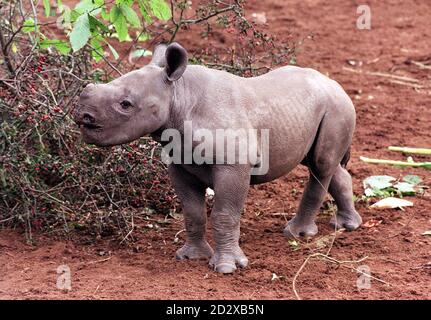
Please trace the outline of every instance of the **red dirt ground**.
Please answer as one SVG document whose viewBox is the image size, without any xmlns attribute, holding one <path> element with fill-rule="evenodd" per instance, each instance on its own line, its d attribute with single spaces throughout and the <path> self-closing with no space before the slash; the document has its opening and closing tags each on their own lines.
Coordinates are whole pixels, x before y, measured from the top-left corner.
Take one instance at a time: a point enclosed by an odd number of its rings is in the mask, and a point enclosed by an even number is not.
<svg viewBox="0 0 431 320">
<path fill-rule="evenodd" d="M 184 240 L 184 233 L 180 234 L 178 244 L 173 241 L 175 234 L 184 227 L 180 219 L 158 230 L 141 228 L 134 232 L 135 243 L 127 245 L 117 245 L 103 239 L 91 245 L 37 234 L 35 246 L 25 244 L 24 237 L 15 231 L 0 230 L 0 299 L 7 299 L 226 299 L 295 299 L 292 287 L 293 278 L 316 244 L 316 238 L 307 246 L 294 251 L 282 234 L 286 219 L 290 219 L 297 207 L 307 175 L 304 169 L 298 168 L 289 175 L 276 181 L 251 188 L 242 222 L 241 246 L 250 259 L 250 266 L 229 276 L 213 273 L 205 261 L 175 261 L 174 254 Z M 305 40 L 298 55 L 298 65 L 315 68 L 340 82 L 356 104 L 358 122 L 349 169 L 353 177 L 355 194 L 362 195 L 362 180 L 371 175 L 388 174 L 397 177 L 410 173 L 420 175 L 424 180 L 424 185 L 431 185 L 431 172 L 423 169 L 403 169 L 367 164 L 360 161 L 359 156 L 401 159 L 401 155 L 385 151 L 388 145 L 431 147 L 431 71 L 407 62 L 411 60 L 422 61 L 431 57 L 429 38 L 431 15 L 431 2 L 416 0 L 390 0 L 368 1 L 372 11 L 372 30 L 356 30 L 356 9 L 360 1 L 335 0 L 330 2 L 319 0 L 254 0 L 247 3 L 247 13 L 266 11 L 270 30 L 280 39 L 292 33 L 299 39 L 312 34 L 314 38 Z M 297 292 L 304 299 L 431 299 L 431 237 L 420 235 L 427 230 L 431 230 L 431 195 L 429 189 L 423 196 L 407 198 L 414 202 L 414 207 L 401 210 L 374 211 L 361 202 L 356 205 L 365 222 L 375 219 L 383 221 L 379 226 L 338 234 L 331 251 L 331 256 L 339 260 L 357 260 L 368 256 L 365 261 L 350 266 L 368 265 L 373 276 L 383 280 L 386 284 L 372 278 L 370 290 L 359 290 L 356 285 L 358 275 L 356 271 L 319 259 L 310 260 L 296 281 Z M 56 288 L 57 267 L 66 263 L 72 271 L 72 291 L 64 293 Z M 423 89 L 392 82 L 392 78 L 366 74 L 366 70 L 416 78 Z M 319 237 L 330 235 L 329 216 L 321 214 L 318 219 Z M 196 42 L 181 37 L 177 39 L 186 45 L 197 46 Z M 362 66 L 350 66 L 346 60 L 362 61 Z M 361 73 L 347 71 L 345 67 L 363 71 Z M 272 281 L 273 272 L 281 278 Z M 286 216 L 275 213 L 285 212 Z"/>
</svg>

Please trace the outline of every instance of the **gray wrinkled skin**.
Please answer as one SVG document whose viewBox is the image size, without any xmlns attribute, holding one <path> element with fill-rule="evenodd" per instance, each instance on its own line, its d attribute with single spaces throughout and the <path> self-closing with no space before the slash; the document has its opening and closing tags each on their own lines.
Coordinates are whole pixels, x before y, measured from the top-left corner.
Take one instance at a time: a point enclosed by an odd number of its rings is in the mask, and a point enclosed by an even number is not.
<svg viewBox="0 0 431 320">
<path fill-rule="evenodd" d="M 184 121 L 193 120 L 193 132 L 199 128 L 216 129 L 240 128 L 269 129 L 269 172 L 260 176 L 250 175 L 252 164 L 229 164 L 199 165 L 170 164 L 169 175 L 183 207 L 187 237 L 186 244 L 175 253 L 178 259 L 190 259 L 209 258 L 211 267 L 222 273 L 232 273 L 237 266 L 244 267 L 249 263 L 239 245 L 240 227 L 240 216 L 250 184 L 267 182 L 286 174 L 299 164 L 309 167 L 310 176 L 296 215 L 286 226 L 284 233 L 288 238 L 311 237 L 318 232 L 314 219 L 328 190 L 337 203 L 338 213 L 331 221 L 333 227 L 354 230 L 363 222 L 353 206 L 351 177 L 344 167 L 348 161 L 350 146 L 355 125 L 355 111 L 351 100 L 338 83 L 311 69 L 288 66 L 280 68 L 255 78 L 242 78 L 229 73 L 195 65 L 187 65 L 187 52 L 179 44 L 174 43 L 168 46 L 161 45 L 156 48 L 151 63 L 139 70 L 131 72 L 107 84 L 88 85 L 82 93 L 75 115 L 75 120 L 80 126 L 83 138 L 86 142 L 101 146 L 111 146 L 129 142 L 148 134 L 159 141 L 164 129 L 173 128 L 183 132 Z M 205 190 L 208 186 L 215 190 L 215 200 L 211 215 L 211 220 L 215 245 L 214 251 L 205 239 L 206 222 L 205 203 Z"/>
</svg>

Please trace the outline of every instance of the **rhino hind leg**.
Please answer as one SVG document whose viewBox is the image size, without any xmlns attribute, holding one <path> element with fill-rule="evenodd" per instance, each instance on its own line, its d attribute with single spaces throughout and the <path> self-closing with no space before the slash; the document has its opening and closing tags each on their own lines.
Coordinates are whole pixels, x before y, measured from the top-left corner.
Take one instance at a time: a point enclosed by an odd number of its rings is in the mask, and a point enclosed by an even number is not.
<svg viewBox="0 0 431 320">
<path fill-rule="evenodd" d="M 308 238 L 317 234 L 318 228 L 315 222 L 315 218 L 320 207 L 327 192 L 327 189 L 332 177 L 330 176 L 322 177 L 324 176 L 318 176 L 310 170 L 310 178 L 305 188 L 304 193 L 299 206 L 298 211 L 294 218 L 289 221 L 284 231 L 284 235 L 289 239 L 302 238 Z"/>
<path fill-rule="evenodd" d="M 321 122 L 312 147 L 302 163 L 309 168 L 310 176 L 309 180 L 305 188 L 297 213 L 294 218 L 289 221 L 284 231 L 285 237 L 290 238 L 312 237 L 317 234 L 318 230 L 315 220 L 317 214 L 330 187 L 331 181 L 334 181 L 331 189 L 335 192 L 342 191 L 343 195 L 336 195 L 337 199 L 347 208 L 351 209 L 347 194 L 349 190 L 346 184 L 350 183 L 350 191 L 351 189 L 351 181 L 348 181 L 344 171 L 339 172 L 340 164 L 344 160 L 349 149 L 354 128 L 354 118 L 328 112 Z M 340 216 L 345 215 L 344 211 L 340 211 Z"/>
<path fill-rule="evenodd" d="M 334 199 L 337 205 L 337 213 L 331 220 L 331 225 L 338 230 L 342 228 L 350 231 L 357 229 L 362 224 L 362 218 L 355 209 L 353 200 L 352 181 L 351 177 L 347 170 L 340 165 L 337 169 L 333 177 L 329 186 L 329 192 Z"/>
</svg>

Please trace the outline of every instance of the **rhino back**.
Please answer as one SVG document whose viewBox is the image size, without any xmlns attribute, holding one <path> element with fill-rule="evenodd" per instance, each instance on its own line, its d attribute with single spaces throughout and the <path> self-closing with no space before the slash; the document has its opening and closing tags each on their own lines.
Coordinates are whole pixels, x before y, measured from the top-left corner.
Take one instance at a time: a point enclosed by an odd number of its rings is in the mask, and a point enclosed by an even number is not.
<svg viewBox="0 0 431 320">
<path fill-rule="evenodd" d="M 193 120 L 193 128 L 226 129 L 250 128 L 259 130 L 267 129 L 269 134 L 269 148 L 259 148 L 261 153 L 269 152 L 268 158 L 270 170 L 267 177 L 262 177 L 263 181 L 270 180 L 292 169 L 301 162 L 310 149 L 316 136 L 320 122 L 329 108 L 338 108 L 340 113 L 354 114 L 353 106 L 348 96 L 338 84 L 315 70 L 290 66 L 280 68 L 258 77 L 248 78 L 242 78 L 226 72 L 198 66 L 189 66 L 184 76 L 193 105 L 184 116 L 186 120 Z M 257 143 L 260 146 L 261 136 L 258 132 Z"/>
</svg>

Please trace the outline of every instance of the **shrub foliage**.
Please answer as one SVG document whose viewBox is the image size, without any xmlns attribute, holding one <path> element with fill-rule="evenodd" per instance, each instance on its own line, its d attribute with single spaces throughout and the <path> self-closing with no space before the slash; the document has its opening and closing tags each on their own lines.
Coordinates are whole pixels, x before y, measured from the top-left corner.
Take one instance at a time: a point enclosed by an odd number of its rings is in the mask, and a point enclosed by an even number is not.
<svg viewBox="0 0 431 320">
<path fill-rule="evenodd" d="M 89 82 L 109 81 L 114 73 L 120 74 L 131 66 L 115 49 L 119 41 L 129 43 L 135 58 L 151 54 L 154 43 L 172 41 L 181 34 L 188 34 L 210 41 L 219 30 L 228 37 L 222 49 L 208 46 L 191 51 L 191 62 L 205 64 L 247 76 L 264 72 L 273 66 L 293 59 L 294 46 L 279 43 L 243 16 L 243 1 L 203 1 L 198 5 L 192 5 L 190 1 L 138 0 L 81 0 L 71 9 L 60 1 L 42 1 L 45 17 L 39 16 L 33 0 L 27 6 L 22 0 L 0 0 L 0 226 L 19 227 L 26 231 L 29 241 L 34 230 L 70 232 L 80 230 L 96 236 L 114 235 L 123 240 L 133 238 L 133 230 L 138 219 L 156 221 L 161 219 L 152 216 L 159 213 L 166 218 L 175 214 L 179 205 L 167 178 L 165 165 L 160 161 L 160 148 L 156 143 L 144 138 L 129 144 L 110 148 L 99 148 L 84 144 L 80 139 L 78 129 L 69 115 L 82 88 Z M 59 35 L 49 36 L 53 23 L 63 32 Z"/>
</svg>

